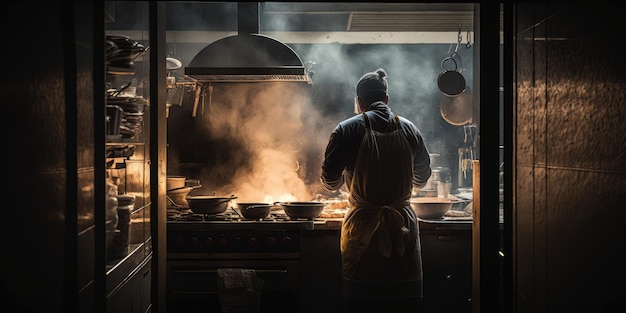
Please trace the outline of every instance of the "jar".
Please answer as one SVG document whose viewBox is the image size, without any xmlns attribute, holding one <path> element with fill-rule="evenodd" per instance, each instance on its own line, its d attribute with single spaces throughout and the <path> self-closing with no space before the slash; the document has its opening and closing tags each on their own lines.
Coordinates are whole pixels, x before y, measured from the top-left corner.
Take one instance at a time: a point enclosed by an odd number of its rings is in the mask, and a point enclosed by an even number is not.
<svg viewBox="0 0 626 313">
<path fill-rule="evenodd" d="M 134 205 L 135 197 L 132 195 L 118 195 L 117 198 L 118 203 L 117 210 L 118 220 L 117 231 L 113 240 L 114 242 L 109 252 L 109 258 L 121 258 L 129 254 L 130 243 L 131 215 L 134 209 Z"/>
<path fill-rule="evenodd" d="M 117 197 L 118 191 L 117 186 L 113 184 L 107 184 L 106 189 L 107 187 L 106 198 L 106 231 L 114 231 L 117 229 L 118 219 L 118 211 L 117 213 L 118 201 Z"/>
</svg>

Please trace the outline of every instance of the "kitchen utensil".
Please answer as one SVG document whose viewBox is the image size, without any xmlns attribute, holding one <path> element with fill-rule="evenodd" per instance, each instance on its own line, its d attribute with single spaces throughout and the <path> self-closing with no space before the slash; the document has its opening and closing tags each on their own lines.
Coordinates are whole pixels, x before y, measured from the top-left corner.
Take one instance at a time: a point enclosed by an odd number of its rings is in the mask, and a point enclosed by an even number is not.
<svg viewBox="0 0 626 313">
<path fill-rule="evenodd" d="M 171 176 L 167 176 L 166 179 L 166 184 L 167 192 L 185 188 L 186 187 L 198 188 L 203 186 L 200 184 L 200 180 L 194 179 L 188 179 L 184 176 L 179 176 L 173 175 Z"/>
<path fill-rule="evenodd" d="M 239 210 L 234 207 L 230 207 L 231 210 L 236 213 L 239 217 L 239 218 L 244 219 L 246 218 L 241 214 L 241 212 Z"/>
<path fill-rule="evenodd" d="M 177 188 L 172 189 L 167 191 L 167 197 L 174 203 L 176 207 L 188 208 L 189 206 L 187 199 L 190 193 L 194 189 L 202 187 L 202 185 L 198 185 L 192 186 L 185 186 Z"/>
<path fill-rule="evenodd" d="M 230 197 L 206 196 L 199 195 L 201 196 L 188 196 L 186 199 L 192 212 L 199 214 L 217 214 L 222 213 L 226 211 L 228 207 L 228 203 L 232 200 L 238 198 L 232 194 Z"/>
<path fill-rule="evenodd" d="M 178 69 L 182 67 L 182 62 L 179 60 L 174 58 L 168 57 L 166 59 L 166 70 L 171 70 Z"/>
<path fill-rule="evenodd" d="M 461 126 L 472 122 L 473 112 L 472 103 L 472 94 L 469 86 L 465 86 L 465 91 L 460 93 L 457 97 L 451 97 L 446 95 L 442 95 L 439 105 L 440 113 L 445 121 L 452 125 Z"/>
<path fill-rule="evenodd" d="M 462 68 L 462 62 L 460 67 L 454 57 L 459 55 L 455 52 L 450 56 L 443 59 L 441 63 L 441 66 L 443 70 L 439 75 L 437 80 L 438 86 L 441 92 L 445 95 L 450 97 L 454 97 L 459 95 L 465 91 L 466 86 L 466 82 L 461 72 Z M 446 69 L 445 64 L 447 63 L 452 63 L 455 67 L 452 69 Z M 460 57 L 459 58 L 459 62 L 461 62 Z"/>
<path fill-rule="evenodd" d="M 418 217 L 424 219 L 441 219 L 445 213 L 449 211 L 452 207 L 452 206 L 456 201 L 452 199 L 435 197 L 419 197 L 410 199 L 410 205 Z"/>
<path fill-rule="evenodd" d="M 237 203 L 238 210 L 242 215 L 245 219 L 255 220 L 262 219 L 268 216 L 270 212 L 272 205 L 268 203 L 244 202 L 240 202 L 242 203 Z"/>
<path fill-rule="evenodd" d="M 189 192 L 194 189 L 200 188 L 203 186 L 200 184 L 195 184 L 197 185 L 189 186 L 184 186 L 171 189 L 167 190 L 168 193 L 175 192 L 181 190 L 187 190 L 187 192 Z"/>
<path fill-rule="evenodd" d="M 324 202 L 278 202 L 277 204 L 281 205 L 284 210 L 286 215 L 293 219 L 301 218 L 302 219 L 315 219 L 321 214 L 324 209 Z"/>
<path fill-rule="evenodd" d="M 124 110 L 120 107 L 116 105 L 106 105 L 106 109 L 107 115 L 110 117 L 108 121 L 107 130 L 107 135 L 118 135 L 120 132 L 120 128 L 122 120 L 124 116 Z"/>
<path fill-rule="evenodd" d="M 187 199 L 191 191 L 202 187 L 199 180 L 191 179 L 187 179 L 182 176 L 169 176 L 166 183 L 169 189 L 167 191 L 167 195 L 177 206 L 186 208 L 190 206 Z M 173 186 L 177 186 L 178 187 L 169 188 Z"/>
<path fill-rule="evenodd" d="M 186 178 L 185 176 L 167 176 L 166 179 L 166 186 L 167 190 L 175 189 L 176 188 L 184 187 Z"/>
</svg>

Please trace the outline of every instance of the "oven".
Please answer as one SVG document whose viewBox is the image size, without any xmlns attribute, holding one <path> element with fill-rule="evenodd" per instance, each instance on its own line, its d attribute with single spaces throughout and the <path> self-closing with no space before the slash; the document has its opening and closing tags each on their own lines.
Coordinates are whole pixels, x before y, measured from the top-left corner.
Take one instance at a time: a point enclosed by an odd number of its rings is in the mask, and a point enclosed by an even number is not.
<svg viewBox="0 0 626 313">
<path fill-rule="evenodd" d="M 258 312 L 297 312 L 299 306 L 298 267 L 300 251 L 300 239 L 302 232 L 313 228 L 313 221 L 305 220 L 289 220 L 273 214 L 262 220 L 245 220 L 234 214 L 225 213 L 211 216 L 206 216 L 195 214 L 183 214 L 173 217 L 168 214 L 167 231 L 167 274 L 166 281 L 168 313 L 177 312 L 225 312 L 236 308 L 230 307 L 234 298 L 239 304 L 248 303 L 250 307 L 258 308 Z M 225 288 L 225 279 L 223 275 L 227 271 L 240 273 L 240 285 L 245 288 Z"/>
</svg>

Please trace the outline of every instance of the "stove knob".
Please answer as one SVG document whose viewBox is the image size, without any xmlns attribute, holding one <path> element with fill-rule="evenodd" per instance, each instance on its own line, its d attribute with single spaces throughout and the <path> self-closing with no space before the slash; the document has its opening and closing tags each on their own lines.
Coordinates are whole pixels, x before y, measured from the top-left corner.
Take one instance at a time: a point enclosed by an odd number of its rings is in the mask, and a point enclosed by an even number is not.
<svg viewBox="0 0 626 313">
<path fill-rule="evenodd" d="M 292 241 L 292 239 L 288 236 L 284 236 L 282 240 L 283 245 L 287 246 L 291 245 Z"/>
<path fill-rule="evenodd" d="M 181 237 L 177 237 L 175 241 L 176 246 L 181 247 L 183 247 L 185 245 L 185 241 L 184 237 L 180 236 Z"/>
<path fill-rule="evenodd" d="M 256 237 L 250 237 L 248 240 L 248 245 L 251 246 L 256 246 L 258 241 Z"/>
<path fill-rule="evenodd" d="M 200 242 L 197 237 L 192 237 L 190 241 L 193 246 L 197 246 L 201 243 Z"/>
<path fill-rule="evenodd" d="M 271 236 L 266 239 L 266 245 L 272 247 L 270 246 L 275 246 L 277 242 L 276 238 L 275 238 Z"/>
<path fill-rule="evenodd" d="M 224 247 L 228 245 L 228 241 L 225 237 L 221 237 L 219 240 L 219 246 Z"/>
<path fill-rule="evenodd" d="M 213 245 L 214 244 L 214 240 L 210 237 L 207 237 L 204 241 L 204 245 L 205 247 L 209 247 Z"/>
</svg>

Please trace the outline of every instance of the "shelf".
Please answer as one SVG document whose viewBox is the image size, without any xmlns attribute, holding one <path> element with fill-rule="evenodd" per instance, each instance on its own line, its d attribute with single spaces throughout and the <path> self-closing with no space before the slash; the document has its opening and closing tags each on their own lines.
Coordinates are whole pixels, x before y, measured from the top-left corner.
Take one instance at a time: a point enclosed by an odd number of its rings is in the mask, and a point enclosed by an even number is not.
<svg viewBox="0 0 626 313">
<path fill-rule="evenodd" d="M 132 36 L 121 31 L 116 31 L 116 36 L 108 35 L 109 28 L 116 29 L 119 19 L 106 24 L 103 39 L 107 48 L 114 49 L 106 51 L 104 68 L 106 73 L 105 90 L 106 122 L 104 131 L 105 139 L 106 184 L 116 185 L 118 204 L 116 208 L 119 219 L 118 227 L 106 234 L 106 276 L 107 296 L 125 287 L 129 279 L 151 255 L 152 250 L 151 233 L 151 197 L 150 179 L 152 175 L 150 165 L 150 110 L 146 95 L 150 92 L 149 80 L 152 72 L 147 62 L 137 62 L 132 56 L 138 42 L 149 46 L 145 39 L 149 37 L 148 3 L 136 2 L 134 11 L 128 17 L 134 20 L 136 27 Z M 149 52 L 146 48 L 141 54 L 149 58 Z M 134 196 L 131 202 L 122 195 Z M 112 2 L 112 6 L 121 2 Z M 123 208 L 122 199 L 126 200 Z"/>
</svg>

